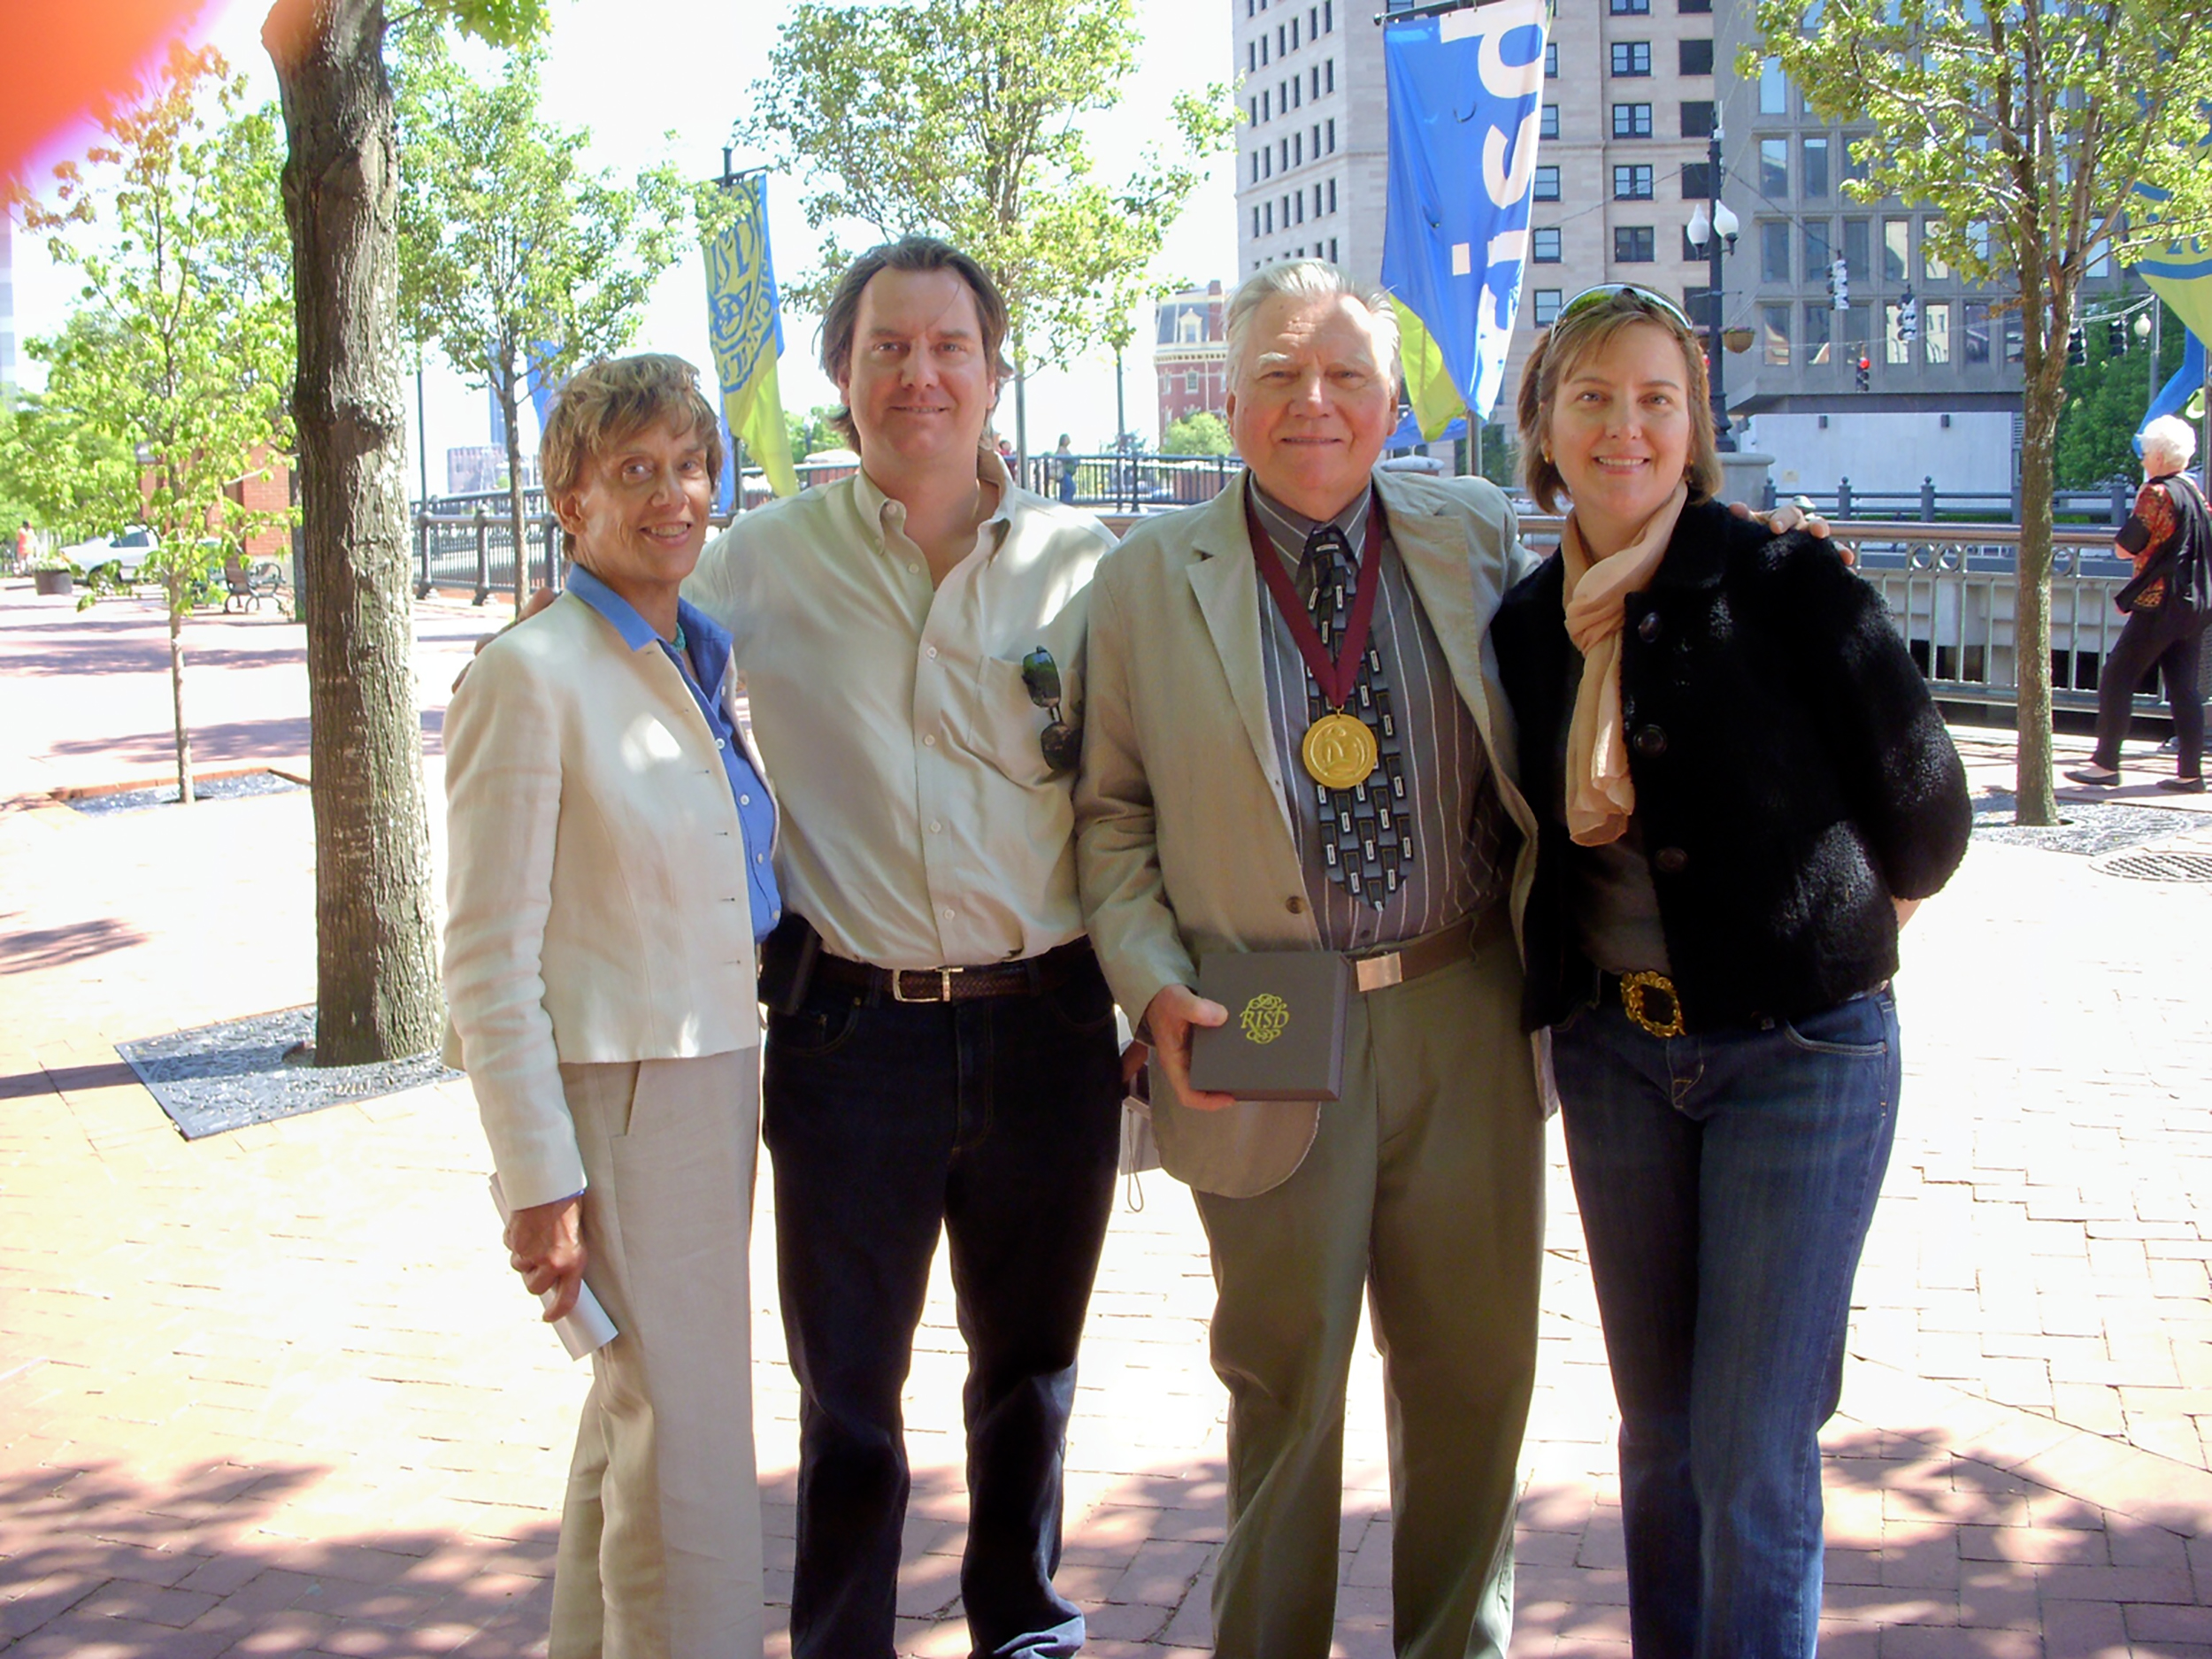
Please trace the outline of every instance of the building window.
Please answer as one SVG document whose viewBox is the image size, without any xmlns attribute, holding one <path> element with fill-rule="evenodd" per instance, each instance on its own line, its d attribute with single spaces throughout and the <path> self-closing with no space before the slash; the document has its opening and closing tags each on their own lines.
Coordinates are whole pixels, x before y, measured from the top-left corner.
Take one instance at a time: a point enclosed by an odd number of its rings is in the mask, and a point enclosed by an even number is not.
<svg viewBox="0 0 2212 1659">
<path fill-rule="evenodd" d="M 1258 154 L 1260 167 L 1260 177 L 1264 180 L 1271 178 L 1273 167 L 1274 149 L 1272 145 L 1263 145 Z"/>
<path fill-rule="evenodd" d="M 1317 182 L 1313 187 L 1313 214 L 1317 219 L 1324 214 L 1324 186 Z"/>
<path fill-rule="evenodd" d="M 1294 51 L 1300 47 L 1299 21 L 1294 17 L 1289 26 L 1289 49 Z"/>
<path fill-rule="evenodd" d="M 1248 100 L 1248 114 L 1251 125 L 1257 126 L 1261 119 L 1258 99 L 1255 97 Z"/>
<path fill-rule="evenodd" d="M 1700 330 L 1709 330 L 1714 324 L 1712 297 L 1714 290 L 1707 287 L 1689 287 L 1683 289 L 1683 311 L 1694 327 Z"/>
<path fill-rule="evenodd" d="M 1647 165 L 1617 165 L 1612 168 L 1613 198 L 1617 200 L 1650 200 L 1654 194 L 1654 168 Z"/>
<path fill-rule="evenodd" d="M 1302 188 L 1292 199 L 1294 216 L 1294 223 L 1303 224 L 1305 217 L 1305 196 Z"/>
<path fill-rule="evenodd" d="M 1803 195 L 1809 199 L 1825 199 L 1830 194 L 1830 141 L 1824 136 L 1807 136 L 1802 142 L 1803 177 Z"/>
<path fill-rule="evenodd" d="M 1338 245 L 1337 239 L 1333 237 L 1329 242 L 1330 252 L 1329 257 L 1333 263 L 1338 259 Z"/>
<path fill-rule="evenodd" d="M 1333 215 L 1338 211 L 1337 181 L 1333 177 L 1327 181 L 1328 211 Z"/>
<path fill-rule="evenodd" d="M 1292 163 L 1294 166 L 1302 165 L 1303 162 L 1303 133 L 1293 134 L 1292 142 Z"/>
<path fill-rule="evenodd" d="M 1260 119 L 1263 123 L 1271 119 L 1270 94 L 1264 91 L 1261 95 Z"/>
<path fill-rule="evenodd" d="M 1678 73 L 1684 76 L 1708 75 L 1713 73 L 1714 45 L 1712 39 L 1682 39 L 1678 42 Z"/>
<path fill-rule="evenodd" d="M 1558 105 L 1552 104 L 1546 104 L 1541 106 L 1540 123 L 1540 138 L 1556 141 L 1560 134 Z"/>
<path fill-rule="evenodd" d="M 1924 362 L 1932 366 L 1947 366 L 1952 362 L 1952 307 L 1948 302 L 1922 303 L 1921 308 L 1920 328 Z"/>
<path fill-rule="evenodd" d="M 1709 165 L 1708 162 L 1685 162 L 1680 167 L 1681 195 L 1683 200 L 1709 200 L 1711 185 Z"/>
<path fill-rule="evenodd" d="M 1887 219 L 1882 222 L 1883 254 L 1883 273 L 1886 280 L 1894 282 L 1908 280 L 1909 262 L 1909 221 L 1902 219 Z"/>
<path fill-rule="evenodd" d="M 1803 227 L 1803 248 L 1806 276 L 1808 282 L 1827 279 L 1834 256 L 1832 249 L 1830 220 L 1816 219 L 1805 221 Z"/>
<path fill-rule="evenodd" d="M 1714 129 L 1717 106 L 1712 100 L 1682 101 L 1679 106 L 1679 120 L 1680 136 L 1686 138 L 1709 137 Z"/>
<path fill-rule="evenodd" d="M 1262 208 L 1256 204 L 1252 209 L 1252 236 L 1256 240 L 1262 234 Z"/>
<path fill-rule="evenodd" d="M 1556 288 L 1538 288 L 1532 294 L 1533 319 L 1535 326 L 1540 327 L 1548 326 L 1556 317 L 1563 302 L 1563 290 Z"/>
<path fill-rule="evenodd" d="M 1871 271 L 1870 254 L 1870 221 L 1863 219 L 1846 219 L 1843 225 L 1842 255 L 1849 273 L 1863 278 L 1869 276 Z"/>
<path fill-rule="evenodd" d="M 1649 0 L 1609 0 L 1609 9 L 1611 15 L 1647 15 L 1650 10 Z"/>
<path fill-rule="evenodd" d="M 1786 283 L 1790 280 L 1789 235 L 1790 227 L 1787 220 L 1766 220 L 1760 223 L 1761 277 L 1763 281 Z"/>
<path fill-rule="evenodd" d="M 1317 65 L 1310 70 L 1310 95 L 1317 99 L 1322 94 L 1321 81 L 1322 78 L 1320 66 Z"/>
<path fill-rule="evenodd" d="M 1855 364 L 1860 358 L 1871 357 L 1870 309 L 1866 303 L 1852 303 L 1844 313 L 1844 350 L 1847 361 Z"/>
<path fill-rule="evenodd" d="M 1923 226 L 1922 257 L 1924 280 L 1939 281 L 1947 280 L 1952 274 L 1951 268 L 1939 252 L 1929 245 L 1929 233 L 1941 231 L 1944 222 L 1940 220 L 1932 220 Z M 2093 272 L 2090 274 L 2103 274 Z"/>
<path fill-rule="evenodd" d="M 2023 321 L 2018 310 L 2011 310 L 2003 313 L 2002 327 L 2004 344 L 2004 359 L 2008 365 L 2016 365 L 2024 362 Z"/>
<path fill-rule="evenodd" d="M 1969 300 L 1962 303 L 1962 361 L 1968 365 L 1985 365 L 1991 361 L 1990 306 L 1987 302 Z"/>
<path fill-rule="evenodd" d="M 1325 62 L 1325 91 L 1333 94 L 1336 88 L 1336 81 L 1334 60 L 1333 58 Z"/>
<path fill-rule="evenodd" d="M 1545 74 L 1547 79 L 1556 79 L 1559 75 L 1559 64 L 1558 47 L 1556 42 L 1548 42 L 1545 50 Z"/>
<path fill-rule="evenodd" d="M 1279 25 L 1276 31 L 1275 40 L 1276 50 L 1278 56 L 1283 55 L 1286 49 L 1285 39 L 1285 30 L 1283 26 Z"/>
<path fill-rule="evenodd" d="M 1789 307 L 1786 305 L 1763 305 L 1762 311 L 1763 361 L 1769 365 L 1786 366 L 1790 364 Z"/>
<path fill-rule="evenodd" d="M 1789 193 L 1788 167 L 1788 141 L 1785 139 L 1761 139 L 1759 142 L 1759 187 L 1761 194 L 1770 199 L 1785 200 Z"/>
<path fill-rule="evenodd" d="M 1326 153 L 1333 154 L 1336 152 L 1336 133 L 1334 118 L 1329 118 L 1325 124 L 1326 138 Z"/>
<path fill-rule="evenodd" d="M 1710 14 L 1712 11 L 1712 0 L 1678 0 L 1678 12 L 1683 14 Z"/>
<path fill-rule="evenodd" d="M 1616 104 L 1611 106 L 1611 134 L 1615 139 L 1647 138 L 1652 135 L 1652 105 L 1648 104 Z"/>
<path fill-rule="evenodd" d="M 1303 78 L 1294 76 L 1289 82 L 1292 96 L 1292 108 L 1302 107 L 1303 95 Z"/>
<path fill-rule="evenodd" d="M 1532 228 L 1531 244 L 1532 263 L 1560 263 L 1562 259 L 1560 228 L 1555 227 Z"/>
<path fill-rule="evenodd" d="M 1892 300 L 1884 303 L 1884 359 L 1888 365 L 1898 365 L 1909 364 L 1912 356 L 1910 342 L 1904 338 L 1902 333 L 1902 307 L 1901 302 Z"/>
<path fill-rule="evenodd" d="M 1195 371 L 1187 371 L 1185 375 L 1185 391 L 1190 393 L 1196 393 L 1200 388 L 1200 374 Z"/>
<path fill-rule="evenodd" d="M 1248 41 L 1248 73 L 1256 71 L 1258 65 L 1256 42 Z"/>
<path fill-rule="evenodd" d="M 1324 0 L 1323 8 L 1324 33 L 1333 33 L 1333 0 Z"/>
<path fill-rule="evenodd" d="M 1323 155 L 1320 126 L 1317 122 L 1310 129 L 1310 146 L 1317 159 Z"/>
<path fill-rule="evenodd" d="M 1709 242 L 1706 248 L 1701 249 L 1693 244 L 1689 238 L 1688 228 L 1686 224 L 1681 229 L 1681 246 L 1678 257 L 1683 263 L 1700 265 L 1708 263 L 1711 250 Z"/>
<path fill-rule="evenodd" d="M 1560 201 L 1560 170 L 1556 165 L 1539 165 L 1532 169 L 1532 200 L 1549 202 Z"/>
<path fill-rule="evenodd" d="M 1651 73 L 1651 50 L 1649 42 L 1615 42 L 1610 46 L 1611 73 L 1617 77 L 1632 77 L 1648 76 Z"/>
<path fill-rule="evenodd" d="M 1832 360 L 1832 332 L 1835 314 L 1832 306 L 1808 303 L 1805 308 L 1803 342 L 1805 362 L 1809 365 L 1825 365 Z"/>
<path fill-rule="evenodd" d="M 1761 66 L 1758 87 L 1758 110 L 1761 114 L 1786 114 L 1787 111 L 1786 82 L 1778 58 L 1770 57 L 1763 59 Z"/>
<path fill-rule="evenodd" d="M 1617 227 L 1614 231 L 1614 260 L 1619 263 L 1651 263 L 1655 261 L 1655 232 L 1653 227 Z"/>
</svg>

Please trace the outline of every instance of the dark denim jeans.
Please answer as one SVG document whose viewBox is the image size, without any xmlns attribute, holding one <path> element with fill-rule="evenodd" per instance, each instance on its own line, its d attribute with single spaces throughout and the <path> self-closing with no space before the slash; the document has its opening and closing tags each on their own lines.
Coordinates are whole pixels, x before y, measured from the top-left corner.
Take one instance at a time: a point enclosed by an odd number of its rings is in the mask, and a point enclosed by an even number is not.
<svg viewBox="0 0 2212 1659">
<path fill-rule="evenodd" d="M 1895 1003 L 1886 988 L 1794 1022 L 1665 1040 L 1646 1034 L 1615 1004 L 1584 1010 L 1552 1031 L 1568 1151 L 1622 1420 L 1618 1460 L 1635 1659 L 1783 1659 L 1814 1655 L 1824 1568 L 1818 1431 L 1838 1402 L 1852 1283 L 1892 1146 L 1901 1066 Z"/>
<path fill-rule="evenodd" d="M 910 1485 L 901 1402 L 941 1226 L 949 1239 L 958 1319 L 971 1357 L 964 1399 L 971 1518 L 960 1582 L 975 1654 L 1041 1659 L 1074 1654 L 1084 1638 L 1082 1614 L 1051 1586 L 1060 1554 L 1063 1456 L 1079 1339 L 1114 1192 L 1122 1094 L 1110 992 L 1088 958 L 1071 982 L 1052 992 L 916 1006 L 848 990 L 817 989 L 795 1012 L 770 1019 L 764 1083 L 764 1133 L 772 1158 L 780 1296 L 790 1359 L 801 1389 L 801 1459 L 791 1630 L 794 1659 L 891 1659 L 901 1537 Z"/>
</svg>

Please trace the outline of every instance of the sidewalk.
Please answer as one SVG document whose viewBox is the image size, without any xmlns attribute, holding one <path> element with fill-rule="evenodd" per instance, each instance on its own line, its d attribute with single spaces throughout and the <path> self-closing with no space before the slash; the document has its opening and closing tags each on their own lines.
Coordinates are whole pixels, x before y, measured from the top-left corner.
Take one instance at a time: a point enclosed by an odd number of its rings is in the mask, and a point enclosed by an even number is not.
<svg viewBox="0 0 2212 1659">
<path fill-rule="evenodd" d="M 311 822 L 305 791 L 94 819 L 43 801 L 50 789 L 160 780 L 168 763 L 166 657 L 157 607 L 111 601 L 82 616 L 0 582 L 0 1649 L 14 1656 L 541 1653 L 557 1509 L 585 1371 L 568 1363 L 505 1268 L 481 1187 L 487 1159 L 465 1085 L 435 1087 L 186 1144 L 118 1060 L 111 1044 L 312 999 Z M 1828 1432 L 1829 1565 L 1824 1651 L 1840 1655 L 2212 1655 L 2212 1208 L 2210 884 L 2124 879 L 2082 856 L 1979 841 L 1954 885 L 1913 924 L 1901 980 L 1909 1080 L 1892 1171 L 1863 1270 L 1842 1409 Z M 1155 1173 L 1118 1209 L 1089 1325 L 1071 1443 L 1063 1588 L 1089 1609 L 1094 1655 L 1165 1656 L 1209 1647 L 1206 1589 L 1222 1529 L 1223 1394 L 1205 1363 L 1210 1278 L 1187 1194 Z M 1555 1126 L 1540 1389 L 1526 1449 L 1516 1654 L 1626 1655 L 1610 1388 Z M 908 1398 L 916 1487 L 901 1601 L 903 1652 L 959 1655 L 960 1346 L 940 1263 Z M 196 621 L 187 634 L 202 765 L 304 768 L 304 676 L 296 627 L 256 617 Z M 1340 1653 L 1387 1654 L 1389 1525 L 1378 1365 L 1363 1343 L 1352 1383 L 1340 1594 Z M 796 1410 L 775 1308 L 764 1182 L 754 1255 L 757 1411 L 773 1601 L 787 1597 Z M 417 608 L 430 784 L 445 687 L 486 613 L 437 602 Z M 1962 729 L 1978 786 L 2010 786 L 2009 737 Z M 2169 839 L 2212 853 L 2212 820 L 2162 797 Z"/>
</svg>

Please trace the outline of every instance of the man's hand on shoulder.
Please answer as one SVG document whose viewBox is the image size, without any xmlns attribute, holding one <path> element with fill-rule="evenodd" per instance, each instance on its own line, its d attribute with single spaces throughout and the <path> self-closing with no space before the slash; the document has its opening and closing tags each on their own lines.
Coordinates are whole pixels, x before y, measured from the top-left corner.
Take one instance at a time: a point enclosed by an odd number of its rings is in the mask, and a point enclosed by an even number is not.
<svg viewBox="0 0 2212 1659">
<path fill-rule="evenodd" d="M 478 637 L 472 649 L 472 659 L 481 653 L 491 641 L 519 622 L 538 615 L 551 605 L 559 595 L 550 588 L 541 587 L 532 593 L 516 618 L 493 633 Z M 450 690 L 457 692 L 467 676 L 470 664 L 464 664 L 452 683 Z"/>
<path fill-rule="evenodd" d="M 1180 1103 L 1193 1110 L 1215 1111 L 1234 1105 L 1234 1096 L 1222 1093 L 1193 1091 L 1188 1079 L 1192 1027 L 1217 1027 L 1225 1024 L 1229 1013 L 1222 1004 L 1202 998 L 1188 987 L 1171 984 L 1157 992 L 1147 1009 L 1144 1024 L 1155 1050 Z"/>
<path fill-rule="evenodd" d="M 1757 518 L 1771 534 L 1780 535 L 1799 528 L 1818 541 L 1832 541 L 1832 527 L 1828 520 L 1813 509 L 1810 500 L 1801 495 L 1763 514 L 1756 513 L 1743 502 L 1729 503 L 1729 511 L 1739 518 Z M 1847 543 L 1833 542 L 1835 549 L 1846 565 L 1855 565 L 1855 549 Z"/>
</svg>

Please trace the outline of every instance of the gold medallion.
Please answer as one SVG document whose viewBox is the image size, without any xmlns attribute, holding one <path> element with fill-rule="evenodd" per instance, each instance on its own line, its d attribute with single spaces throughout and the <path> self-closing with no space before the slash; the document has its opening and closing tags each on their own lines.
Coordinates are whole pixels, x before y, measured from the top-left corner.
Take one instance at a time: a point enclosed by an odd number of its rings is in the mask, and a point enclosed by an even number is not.
<svg viewBox="0 0 2212 1659">
<path fill-rule="evenodd" d="M 1302 760 L 1311 779 L 1330 789 L 1348 789 L 1365 781 L 1375 770 L 1379 753 L 1376 740 L 1368 726 L 1356 717 L 1339 710 L 1324 715 L 1310 725 L 1302 741 Z"/>
</svg>

